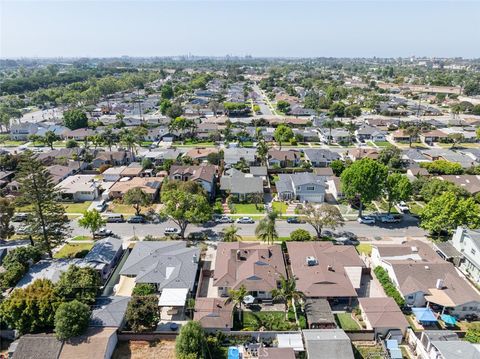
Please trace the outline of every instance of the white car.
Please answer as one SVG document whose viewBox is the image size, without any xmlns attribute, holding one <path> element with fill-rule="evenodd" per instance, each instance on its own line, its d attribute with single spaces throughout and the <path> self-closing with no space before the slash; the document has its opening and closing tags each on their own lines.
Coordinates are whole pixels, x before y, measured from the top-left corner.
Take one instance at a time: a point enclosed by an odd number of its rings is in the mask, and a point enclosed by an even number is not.
<svg viewBox="0 0 480 359">
<path fill-rule="evenodd" d="M 398 221 L 391 215 L 382 215 L 380 218 L 381 222 L 384 223 L 394 223 Z"/>
<path fill-rule="evenodd" d="M 364 224 L 375 224 L 376 221 L 374 217 L 370 216 L 365 216 L 357 218 L 357 222 Z"/>
<path fill-rule="evenodd" d="M 95 210 L 98 212 L 103 212 L 106 208 L 106 202 L 103 200 L 99 201 L 93 201 L 90 206 L 90 210 L 96 209 Z"/>
<path fill-rule="evenodd" d="M 178 228 L 170 227 L 166 227 L 164 231 L 164 235 L 168 236 L 169 235 L 176 235 L 180 234 L 180 230 Z"/>
<path fill-rule="evenodd" d="M 104 227 L 101 228 L 95 232 L 95 236 L 100 237 L 104 237 L 111 236 L 113 234 L 112 230 L 110 230 Z"/>
<path fill-rule="evenodd" d="M 254 222 L 254 220 L 250 217 L 242 217 L 238 219 L 237 218 L 237 223 L 244 224 L 253 224 Z"/>
<path fill-rule="evenodd" d="M 231 217 L 225 216 L 221 216 L 223 217 L 219 217 L 215 219 L 215 222 L 220 223 L 233 223 L 233 219 L 229 218 Z"/>
<path fill-rule="evenodd" d="M 397 206 L 400 211 L 403 212 L 408 212 L 410 209 L 408 205 L 403 201 L 401 201 Z"/>
</svg>

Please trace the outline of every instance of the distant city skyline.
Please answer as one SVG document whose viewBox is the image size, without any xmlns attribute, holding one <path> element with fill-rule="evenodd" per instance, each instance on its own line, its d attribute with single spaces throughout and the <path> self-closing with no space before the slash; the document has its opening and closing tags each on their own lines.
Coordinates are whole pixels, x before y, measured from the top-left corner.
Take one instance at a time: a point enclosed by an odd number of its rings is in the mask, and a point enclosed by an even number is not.
<svg viewBox="0 0 480 359">
<path fill-rule="evenodd" d="M 421 57 L 451 57 L 480 58 L 479 1 L 326 1 L 194 1 L 42 1 L 13 1 L 3 0 L 0 4 L 0 58 L 36 57 L 157 57 L 186 55 L 222 57 L 227 55 L 261 57 Z"/>
</svg>

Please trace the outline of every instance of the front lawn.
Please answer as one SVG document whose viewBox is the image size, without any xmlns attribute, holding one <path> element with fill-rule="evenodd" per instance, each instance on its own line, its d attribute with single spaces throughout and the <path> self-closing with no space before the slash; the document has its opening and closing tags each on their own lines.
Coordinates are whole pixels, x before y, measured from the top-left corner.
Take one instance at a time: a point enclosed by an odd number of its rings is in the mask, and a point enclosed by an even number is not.
<svg viewBox="0 0 480 359">
<path fill-rule="evenodd" d="M 351 313 L 335 313 L 335 318 L 337 322 L 341 329 L 346 330 L 357 330 L 361 329 L 357 322 L 352 318 Z"/>
<path fill-rule="evenodd" d="M 56 254 L 55 252 L 54 258 L 83 258 L 93 246 L 93 243 L 86 243 L 74 244 L 66 243 Z"/>
<path fill-rule="evenodd" d="M 390 145 L 391 145 L 391 143 L 387 141 L 377 141 L 379 142 L 374 142 L 375 145 L 379 147 L 386 147 Z"/>
<path fill-rule="evenodd" d="M 26 143 L 25 141 L 18 141 L 10 140 L 6 140 L 2 142 L 0 142 L 4 147 L 15 147 L 20 146 Z"/>
<path fill-rule="evenodd" d="M 371 244 L 360 243 L 360 244 L 356 246 L 357 252 L 360 254 L 364 254 L 368 256 L 370 256 L 372 251 L 372 247 Z"/>
<path fill-rule="evenodd" d="M 288 206 L 286 203 L 282 202 L 272 202 L 272 206 L 273 210 L 279 213 L 284 214 L 286 213 Z"/>
<path fill-rule="evenodd" d="M 127 215 L 134 215 L 136 212 L 133 206 L 131 205 L 122 204 L 118 203 L 111 203 L 110 205 L 109 203 L 108 211 L 114 213 L 122 214 Z M 151 207 L 142 207 L 141 209 L 141 213 L 145 215 L 146 211 Z"/>
<path fill-rule="evenodd" d="M 85 201 L 87 202 L 77 203 L 64 203 L 65 212 L 68 213 L 82 213 L 88 210 L 88 209 L 92 202 L 90 201 Z"/>
<path fill-rule="evenodd" d="M 263 214 L 264 212 L 264 205 L 262 204 L 254 205 L 256 204 L 234 204 L 235 212 L 235 214 Z"/>
<path fill-rule="evenodd" d="M 83 241 L 92 240 L 92 237 L 88 236 L 77 236 L 72 238 L 72 241 Z"/>
</svg>

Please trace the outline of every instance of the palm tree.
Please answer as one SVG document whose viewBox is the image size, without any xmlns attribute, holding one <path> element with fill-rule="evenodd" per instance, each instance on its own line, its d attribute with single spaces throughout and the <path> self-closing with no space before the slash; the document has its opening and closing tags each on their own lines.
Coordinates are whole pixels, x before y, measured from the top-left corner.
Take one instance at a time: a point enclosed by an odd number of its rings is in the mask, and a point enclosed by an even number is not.
<svg viewBox="0 0 480 359">
<path fill-rule="evenodd" d="M 228 297 L 225 303 L 233 303 L 234 305 L 235 310 L 239 309 L 238 310 L 238 318 L 240 322 L 241 320 L 242 304 L 245 298 L 248 294 L 248 292 L 243 284 L 238 290 L 230 289 L 228 292 Z"/>
<path fill-rule="evenodd" d="M 284 301 L 285 307 L 285 311 L 286 319 L 288 319 L 288 310 L 292 305 L 295 313 L 295 317 L 297 317 L 296 308 L 293 302 L 303 300 L 304 296 L 302 292 L 298 291 L 296 288 L 296 282 L 294 278 L 286 278 L 282 275 L 281 277 L 280 288 L 271 290 L 272 299 L 276 300 L 280 300 Z"/>
<path fill-rule="evenodd" d="M 134 134 L 130 132 L 126 132 L 121 135 L 120 142 L 125 145 L 128 149 L 130 153 L 132 158 L 133 158 L 135 152 L 136 140 L 137 140 Z"/>
<path fill-rule="evenodd" d="M 278 234 L 275 226 L 275 222 L 278 215 L 278 213 L 274 211 L 267 213 L 267 216 L 260 221 L 255 230 L 255 235 L 260 239 L 268 244 L 273 244 L 278 238 Z"/>
<path fill-rule="evenodd" d="M 353 135 L 354 135 L 356 128 L 355 124 L 351 121 L 349 123 L 345 125 L 345 127 L 348 132 L 350 136 L 349 137 L 349 144 L 351 144 Z"/>
<path fill-rule="evenodd" d="M 261 164 L 266 166 L 268 154 L 269 149 L 268 145 L 264 140 L 260 140 L 257 145 L 257 150 L 256 150 L 258 158 L 260 158 Z"/>
<path fill-rule="evenodd" d="M 227 227 L 222 230 L 223 234 L 223 240 L 226 242 L 232 242 L 241 241 L 242 239 L 242 237 L 238 234 L 237 233 L 239 228 L 232 224 L 228 227 Z"/>
<path fill-rule="evenodd" d="M 405 129 L 405 133 L 409 136 L 409 147 L 411 147 L 412 143 L 412 139 L 417 137 L 420 133 L 420 131 L 419 127 L 415 126 L 410 126 Z"/>
<path fill-rule="evenodd" d="M 101 136 L 103 144 L 109 147 L 109 148 L 110 153 L 112 149 L 112 145 L 116 142 L 116 137 L 112 130 L 113 129 L 108 128 L 103 132 Z"/>
<path fill-rule="evenodd" d="M 331 140 L 331 135 L 332 129 L 336 128 L 336 122 L 333 120 L 328 120 L 324 122 L 323 127 L 329 129 L 328 145 L 329 144 L 330 146 Z"/>
</svg>

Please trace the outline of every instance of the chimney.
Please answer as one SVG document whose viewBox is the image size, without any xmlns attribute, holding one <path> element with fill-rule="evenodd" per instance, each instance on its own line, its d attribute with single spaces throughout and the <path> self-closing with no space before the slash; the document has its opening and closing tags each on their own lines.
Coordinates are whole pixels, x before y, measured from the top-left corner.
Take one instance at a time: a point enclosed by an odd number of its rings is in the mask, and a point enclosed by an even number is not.
<svg viewBox="0 0 480 359">
<path fill-rule="evenodd" d="M 445 287 L 444 282 L 444 280 L 440 278 L 438 280 L 437 278 L 436 285 L 436 289 L 443 289 Z"/>
</svg>

